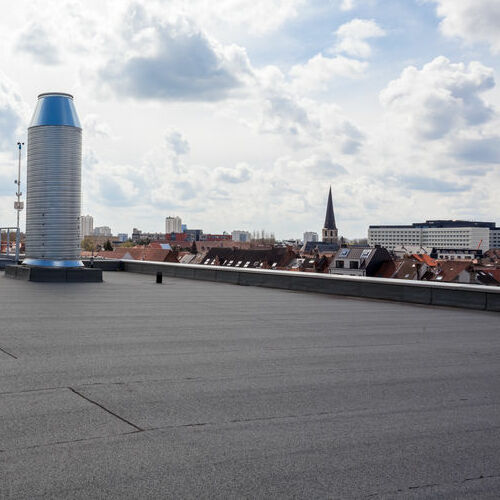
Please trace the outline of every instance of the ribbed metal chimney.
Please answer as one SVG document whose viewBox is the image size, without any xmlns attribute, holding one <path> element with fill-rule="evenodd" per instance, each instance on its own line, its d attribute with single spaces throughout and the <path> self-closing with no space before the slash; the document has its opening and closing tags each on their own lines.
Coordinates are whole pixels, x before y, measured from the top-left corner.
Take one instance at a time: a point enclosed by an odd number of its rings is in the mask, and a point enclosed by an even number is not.
<svg viewBox="0 0 500 500">
<path fill-rule="evenodd" d="M 45 93 L 39 95 L 36 108 L 28 130 L 26 240 L 26 257 L 22 263 L 30 265 L 56 267 L 81 267 L 80 252 L 81 171 L 82 141 L 82 129 L 73 102 L 73 96 L 65 93 Z"/>
</svg>

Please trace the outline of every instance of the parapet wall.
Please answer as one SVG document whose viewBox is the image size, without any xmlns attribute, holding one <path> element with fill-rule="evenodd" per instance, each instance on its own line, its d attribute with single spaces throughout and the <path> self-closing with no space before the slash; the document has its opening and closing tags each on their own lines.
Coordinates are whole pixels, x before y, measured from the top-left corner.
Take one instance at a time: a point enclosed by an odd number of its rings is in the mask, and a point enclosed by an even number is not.
<svg viewBox="0 0 500 500">
<path fill-rule="evenodd" d="M 376 278 L 347 276 L 271 270 L 230 268 L 219 266 L 196 265 L 127 260 L 122 260 L 123 270 L 136 273 L 151 274 L 162 272 L 163 276 L 226 283 L 249 286 L 256 286 L 354 297 L 389 300 L 420 304 L 446 306 L 495 311 L 500 311 L 500 288 L 483 286 Z"/>
</svg>

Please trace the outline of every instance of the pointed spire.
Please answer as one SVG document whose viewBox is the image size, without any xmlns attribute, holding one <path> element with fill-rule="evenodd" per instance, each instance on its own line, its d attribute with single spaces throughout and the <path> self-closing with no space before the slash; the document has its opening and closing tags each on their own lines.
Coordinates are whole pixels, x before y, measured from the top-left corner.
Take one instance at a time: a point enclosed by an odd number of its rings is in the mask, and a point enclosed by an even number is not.
<svg viewBox="0 0 500 500">
<path fill-rule="evenodd" d="M 325 229 L 336 229 L 335 219 L 333 207 L 332 196 L 331 185 L 330 187 L 328 199 L 326 214 L 324 226 Z"/>
</svg>

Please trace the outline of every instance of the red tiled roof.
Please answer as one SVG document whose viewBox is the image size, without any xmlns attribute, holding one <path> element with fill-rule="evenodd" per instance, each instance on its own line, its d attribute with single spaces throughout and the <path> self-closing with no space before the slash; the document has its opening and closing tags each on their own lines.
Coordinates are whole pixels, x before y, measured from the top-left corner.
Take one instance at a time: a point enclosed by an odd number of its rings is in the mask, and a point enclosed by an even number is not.
<svg viewBox="0 0 500 500">
<path fill-rule="evenodd" d="M 434 280 L 445 282 L 449 282 L 454 281 L 461 272 L 471 267 L 471 263 L 466 261 L 457 261 L 440 261 L 438 269 L 440 270 L 435 276 Z"/>
<path fill-rule="evenodd" d="M 402 261 L 393 277 L 393 278 L 402 279 L 413 280 L 418 279 L 418 272 L 420 264 L 414 260 L 406 258 Z"/>
<path fill-rule="evenodd" d="M 391 260 L 393 261 L 387 261 L 383 263 L 375 274 L 375 277 L 384 278 L 392 278 L 393 276 L 396 272 L 401 264 L 401 261 L 397 261 Z"/>
<path fill-rule="evenodd" d="M 177 257 L 173 251 L 156 248 L 144 247 L 133 247 L 131 248 L 118 248 L 112 251 L 106 251 L 98 252 L 97 255 L 101 257 L 116 259 L 121 259 L 129 256 L 134 260 L 141 260 L 163 262 L 178 262 Z"/>
<path fill-rule="evenodd" d="M 495 268 L 481 267 L 475 267 L 476 272 L 477 271 L 482 271 L 491 275 L 496 281 L 500 282 L 500 269 Z"/>
<path fill-rule="evenodd" d="M 412 254 L 412 257 L 418 261 L 426 264 L 431 267 L 433 267 L 437 266 L 437 262 L 428 255 L 426 254 Z"/>
</svg>

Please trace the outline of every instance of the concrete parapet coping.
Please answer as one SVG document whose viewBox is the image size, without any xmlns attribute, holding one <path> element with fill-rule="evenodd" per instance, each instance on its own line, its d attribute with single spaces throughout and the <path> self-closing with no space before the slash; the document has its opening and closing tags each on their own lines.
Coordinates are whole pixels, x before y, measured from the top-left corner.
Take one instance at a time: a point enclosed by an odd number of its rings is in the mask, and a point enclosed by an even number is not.
<svg viewBox="0 0 500 500">
<path fill-rule="evenodd" d="M 206 265 L 167 263 L 148 261 L 141 261 L 122 259 L 124 271 L 152 274 L 161 271 L 165 276 L 220 282 L 250 286 L 255 286 L 365 298 L 389 300 L 395 301 L 496 311 L 500 311 L 500 288 L 478 285 L 430 282 L 407 280 L 339 275 L 263 269 L 251 269 Z"/>
<path fill-rule="evenodd" d="M 429 281 L 406 280 L 402 279 L 366 277 L 321 273 L 276 270 L 266 269 L 250 269 L 210 265 L 170 263 L 163 262 L 121 259 L 120 262 L 127 264 L 141 264 L 156 265 L 169 268 L 209 269 L 231 273 L 237 272 L 248 274 L 263 274 L 289 276 L 297 276 L 323 280 L 331 280 L 359 282 L 384 283 L 401 286 L 407 286 L 410 284 L 417 287 L 451 288 L 469 291 L 475 290 L 484 292 L 486 290 L 500 295 L 500 288 L 478 285 Z"/>
</svg>

